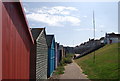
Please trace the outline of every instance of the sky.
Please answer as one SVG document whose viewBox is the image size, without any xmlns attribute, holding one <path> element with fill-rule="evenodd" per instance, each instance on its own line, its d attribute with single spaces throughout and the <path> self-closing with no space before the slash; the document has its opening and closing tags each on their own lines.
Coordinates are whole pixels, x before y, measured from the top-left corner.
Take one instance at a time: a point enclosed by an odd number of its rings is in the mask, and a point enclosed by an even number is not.
<svg viewBox="0 0 120 81">
<path fill-rule="evenodd" d="M 25 10 L 27 20 L 30 28 L 41 28 L 45 27 L 46 29 L 46 33 L 49 34 L 54 34 L 56 42 L 57 42 L 65 46 L 73 46 L 80 45 L 80 44 L 89 40 L 89 37 L 91 40 L 94 36 L 93 31 L 93 11 L 94 9 L 95 19 L 95 38 L 98 39 L 106 35 L 105 34 L 107 31 L 108 33 L 113 32 L 118 33 L 118 3 L 116 2 L 23 2 L 24 12 Z"/>
</svg>

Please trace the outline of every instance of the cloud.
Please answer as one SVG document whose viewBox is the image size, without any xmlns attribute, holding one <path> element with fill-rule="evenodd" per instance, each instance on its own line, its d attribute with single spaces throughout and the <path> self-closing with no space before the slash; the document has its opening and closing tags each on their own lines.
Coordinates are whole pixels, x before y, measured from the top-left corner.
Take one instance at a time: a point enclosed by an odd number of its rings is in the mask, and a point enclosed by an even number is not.
<svg viewBox="0 0 120 81">
<path fill-rule="evenodd" d="M 42 13 L 43 15 L 43 13 L 54 14 L 58 14 L 61 15 L 59 14 L 65 15 L 69 15 L 70 13 L 70 11 L 77 11 L 79 10 L 73 7 L 69 7 L 61 6 L 56 6 L 54 7 L 48 7 L 50 8 L 46 7 L 43 7 L 38 9 L 37 11 L 38 13 Z"/>
<path fill-rule="evenodd" d="M 53 7 L 52 8 L 48 8 L 44 7 L 37 10 L 39 11 L 36 12 L 43 14 L 43 13 L 47 13 L 53 15 L 58 14 L 61 15 L 59 14 L 64 15 L 69 15 L 71 13 L 68 11 L 63 9 L 59 9 L 58 7 L 58 9 Z"/>
<path fill-rule="evenodd" d="M 82 28 L 78 29 L 73 29 L 76 31 L 93 31 L 94 29 L 90 28 Z M 95 31 L 97 31 L 97 30 L 96 28 Z"/>
<path fill-rule="evenodd" d="M 29 20 L 33 20 L 39 22 L 45 23 L 49 25 L 50 26 L 62 26 L 67 22 L 74 26 L 76 26 L 80 25 L 80 19 L 74 16 L 71 16 L 71 11 L 75 11 L 79 10 L 73 7 L 58 6 L 54 6 L 56 7 L 50 7 L 50 8 L 48 7 L 44 7 L 36 9 L 34 9 L 31 11 L 33 12 L 26 15 Z M 25 11 L 28 11 L 25 9 L 24 7 Z"/>
<path fill-rule="evenodd" d="M 25 7 L 23 8 L 25 12 L 28 12 L 26 8 Z"/>
<path fill-rule="evenodd" d="M 28 19 L 35 20 L 35 21 L 45 23 L 49 25 L 50 26 L 62 26 L 62 23 L 67 22 L 73 23 L 71 24 L 73 25 L 79 25 L 80 21 L 78 18 L 70 16 L 64 16 L 66 17 L 62 16 L 53 15 L 45 14 L 41 14 L 31 13 L 33 14 L 28 14 L 27 17 Z"/>
<path fill-rule="evenodd" d="M 52 8 L 62 11 L 65 10 L 72 10 L 76 11 L 79 10 L 73 7 L 69 7 L 61 6 L 57 6 Z"/>
<path fill-rule="evenodd" d="M 57 14 L 62 15 L 69 15 L 70 13 L 70 11 L 77 11 L 79 10 L 73 7 L 69 7 L 61 6 L 56 6 L 54 7 L 46 7 L 38 8 L 36 12 L 43 14 L 43 13 L 47 13 L 53 15 Z"/>
<path fill-rule="evenodd" d="M 28 9 L 24 7 L 25 8 L 23 8 L 26 14 L 32 13 L 28 10 Z"/>
<path fill-rule="evenodd" d="M 82 16 L 85 18 L 87 18 L 87 16 Z"/>
<path fill-rule="evenodd" d="M 105 28 L 105 26 L 103 25 L 99 25 L 99 28 Z"/>
</svg>

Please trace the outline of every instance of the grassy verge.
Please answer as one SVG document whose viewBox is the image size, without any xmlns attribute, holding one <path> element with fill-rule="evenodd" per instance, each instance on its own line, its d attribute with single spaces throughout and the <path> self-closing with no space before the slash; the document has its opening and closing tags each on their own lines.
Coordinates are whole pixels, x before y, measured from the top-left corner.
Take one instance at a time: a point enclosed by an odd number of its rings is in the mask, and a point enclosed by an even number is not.
<svg viewBox="0 0 120 81">
<path fill-rule="evenodd" d="M 83 70 L 85 74 L 87 74 L 89 79 L 118 79 L 119 76 L 118 75 L 119 72 L 118 72 L 120 68 L 118 66 L 118 52 L 119 54 L 118 49 L 118 44 L 110 44 L 112 45 L 107 45 L 100 49 L 96 51 L 95 52 L 95 63 L 93 63 L 93 53 L 91 53 L 85 56 L 75 60 L 75 61 Z"/>
</svg>

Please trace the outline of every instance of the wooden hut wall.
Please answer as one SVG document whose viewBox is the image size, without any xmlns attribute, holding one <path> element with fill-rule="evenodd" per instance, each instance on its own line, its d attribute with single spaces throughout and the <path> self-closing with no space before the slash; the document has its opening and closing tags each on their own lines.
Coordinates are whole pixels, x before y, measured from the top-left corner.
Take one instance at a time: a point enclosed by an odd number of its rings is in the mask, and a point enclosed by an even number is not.
<svg viewBox="0 0 120 81">
<path fill-rule="evenodd" d="M 32 75 L 35 76 L 33 78 L 34 80 L 34 78 L 38 80 L 41 79 L 47 79 L 47 66 L 48 52 L 48 48 L 46 40 L 46 36 L 45 29 L 43 28 L 31 28 L 32 33 L 35 43 L 34 48 L 33 46 L 32 52 L 34 52 L 35 53 L 33 57 L 30 57 L 34 59 L 31 59 L 31 68 L 33 68 L 33 73 L 35 70 L 36 74 L 35 72 L 36 75 Z"/>
<path fill-rule="evenodd" d="M 37 53 L 36 58 L 37 58 L 36 61 L 36 79 L 47 79 L 47 65 L 48 53 L 48 49 L 45 36 L 45 32 L 44 34 L 45 31 L 41 32 L 41 36 L 40 34 L 36 41 L 37 45 L 36 50 L 36 55 Z"/>
<path fill-rule="evenodd" d="M 49 78 L 52 74 L 55 68 L 54 69 L 55 64 L 54 66 L 55 62 L 55 40 L 54 35 L 47 35 L 47 39 L 48 47 L 48 76 Z"/>
<path fill-rule="evenodd" d="M 31 47 L 33 44 L 34 43 L 33 40 L 30 30 L 27 24 L 26 19 L 24 15 L 24 13 L 20 2 L 2 2 L 2 79 L 26 79 L 26 81 L 31 78 L 29 77 L 30 69 L 30 51 Z"/>
<path fill-rule="evenodd" d="M 0 81 L 2 80 L 2 13 L 0 12 Z M 2 10 L 2 1 L 0 0 L 0 11 L 3 11 Z"/>
<path fill-rule="evenodd" d="M 56 41 L 55 46 L 55 70 L 57 68 L 58 62 L 58 46 Z"/>
<path fill-rule="evenodd" d="M 60 61 L 60 50 L 59 43 L 57 43 L 57 67 L 59 65 Z"/>
</svg>

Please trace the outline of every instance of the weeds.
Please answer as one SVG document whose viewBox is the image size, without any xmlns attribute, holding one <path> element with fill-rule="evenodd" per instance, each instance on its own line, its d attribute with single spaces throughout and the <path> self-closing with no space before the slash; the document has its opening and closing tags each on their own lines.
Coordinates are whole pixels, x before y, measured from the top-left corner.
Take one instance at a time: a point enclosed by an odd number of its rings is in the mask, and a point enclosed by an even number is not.
<svg viewBox="0 0 120 81">
<path fill-rule="evenodd" d="M 66 57 L 63 58 L 60 62 L 60 63 L 55 72 L 56 75 L 64 74 L 64 70 L 65 70 L 64 66 L 66 66 L 68 64 L 72 63 L 73 54 L 67 54 Z"/>
</svg>

